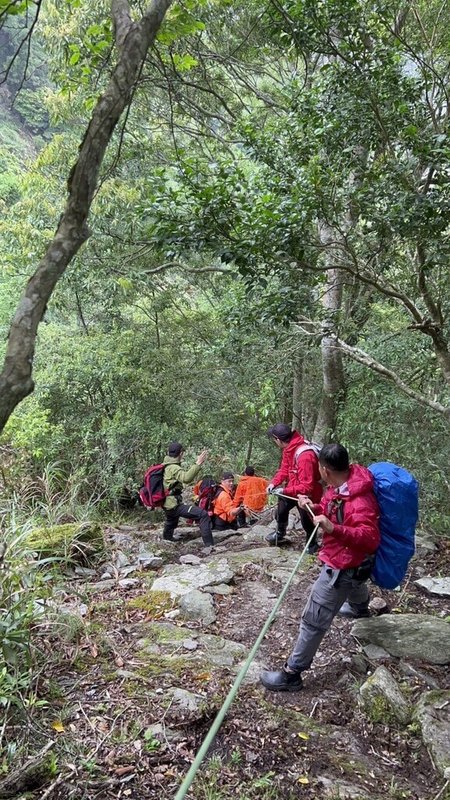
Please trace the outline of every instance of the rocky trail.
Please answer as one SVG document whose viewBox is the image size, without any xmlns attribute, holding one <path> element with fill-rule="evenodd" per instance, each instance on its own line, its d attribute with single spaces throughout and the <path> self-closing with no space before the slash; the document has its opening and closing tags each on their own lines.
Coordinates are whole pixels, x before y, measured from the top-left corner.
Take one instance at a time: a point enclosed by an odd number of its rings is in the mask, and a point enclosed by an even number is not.
<svg viewBox="0 0 450 800">
<path fill-rule="evenodd" d="M 204 548 L 195 526 L 180 527 L 176 543 L 163 542 L 160 528 L 138 514 L 127 523 L 105 529 L 106 555 L 99 566 L 75 568 L 61 583 L 56 620 L 39 632 L 43 667 L 38 677 L 36 696 L 46 698 L 49 704 L 30 710 L 26 731 L 10 728 L 6 733 L 9 740 L 26 737 L 30 753 L 50 746 L 56 764 L 52 778 L 33 792 L 15 794 L 0 782 L 0 797 L 69 798 L 156 800 L 174 797 L 249 651 L 299 557 L 305 535 L 294 529 L 283 547 L 268 547 L 264 539 L 271 526 L 257 525 L 241 531 L 216 534 L 217 545 L 211 553 Z M 281 666 L 296 636 L 302 607 L 320 564 L 307 555 L 187 796 L 191 800 L 322 798 L 364 800 L 450 800 L 450 542 L 421 536 L 408 578 L 398 592 L 383 592 L 373 586 L 374 617 L 354 622 L 336 618 L 311 669 L 304 677 L 304 691 L 287 695 L 269 693 L 258 683 L 260 669 Z M 390 613 L 377 614 L 386 601 Z"/>
</svg>

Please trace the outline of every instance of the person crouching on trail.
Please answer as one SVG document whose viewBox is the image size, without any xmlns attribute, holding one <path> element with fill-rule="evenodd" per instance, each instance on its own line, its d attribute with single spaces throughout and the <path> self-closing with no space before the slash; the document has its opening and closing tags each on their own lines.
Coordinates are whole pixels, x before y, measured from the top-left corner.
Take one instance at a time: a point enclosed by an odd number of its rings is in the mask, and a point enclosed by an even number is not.
<svg viewBox="0 0 450 800">
<path fill-rule="evenodd" d="M 308 669 L 323 638 L 337 613 L 354 618 L 369 616 L 369 594 L 367 583 L 373 566 L 374 554 L 380 542 L 379 521 L 379 510 L 373 489 L 373 478 L 368 469 L 357 464 L 350 465 L 347 450 L 340 444 L 330 444 L 323 447 L 319 455 L 320 474 L 328 487 L 319 505 L 312 506 L 314 525 L 320 524 L 323 534 L 323 541 L 318 557 L 323 564 L 319 577 L 314 583 L 302 617 L 298 639 L 292 653 L 282 669 L 275 671 L 263 671 L 260 677 L 262 684 L 271 691 L 299 691 L 302 687 L 302 672 Z M 311 502 L 308 497 L 300 496 L 299 503 L 303 508 Z"/>
<path fill-rule="evenodd" d="M 213 503 L 213 527 L 218 530 L 237 529 L 237 517 L 241 509 L 237 506 L 233 497 L 234 485 L 234 475 L 230 472 L 224 472 L 222 478 L 220 485 Z"/>
<path fill-rule="evenodd" d="M 297 505 L 297 495 L 305 495 L 314 503 L 318 503 L 322 496 L 322 489 L 317 454 L 297 431 L 293 431 L 289 425 L 283 423 L 279 423 L 269 429 L 268 434 L 274 442 L 283 452 L 280 466 L 266 490 L 270 493 L 279 487 L 283 494 L 290 497 L 279 497 L 276 513 L 277 530 L 265 538 L 271 544 L 276 544 L 285 538 L 290 510 Z M 308 540 L 314 528 L 310 517 L 307 511 L 301 508 L 300 513 L 301 521 Z M 319 548 L 315 536 L 308 548 L 308 554 L 315 554 Z M 284 490 L 280 488 L 286 483 Z"/>
<path fill-rule="evenodd" d="M 266 504 L 268 481 L 264 478 L 255 475 L 255 470 L 253 466 L 247 466 L 238 484 L 234 497 L 234 502 L 235 506 L 243 506 L 244 510 L 238 515 L 238 526 L 255 521 L 256 517 L 252 517 L 251 512 L 261 512 L 264 508 Z"/>
<path fill-rule="evenodd" d="M 181 460 L 183 452 L 183 446 L 177 442 L 173 442 L 169 445 L 168 454 L 162 462 L 165 466 L 163 480 L 164 489 L 169 490 L 170 494 L 166 497 L 163 507 L 166 519 L 163 531 L 163 540 L 174 541 L 173 535 L 181 517 L 198 522 L 205 546 L 214 546 L 212 531 L 211 518 L 207 512 L 194 504 L 186 504 L 182 502 L 182 492 L 183 486 L 192 483 L 198 475 L 208 455 L 207 449 L 201 452 L 194 465 L 184 472 L 181 466 Z"/>
</svg>

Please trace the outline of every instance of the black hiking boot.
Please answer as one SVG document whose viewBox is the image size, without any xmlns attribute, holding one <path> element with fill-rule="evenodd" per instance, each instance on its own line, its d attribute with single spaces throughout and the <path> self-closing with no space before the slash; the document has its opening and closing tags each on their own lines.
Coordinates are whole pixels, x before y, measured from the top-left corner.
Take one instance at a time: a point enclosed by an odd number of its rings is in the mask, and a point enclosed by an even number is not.
<svg viewBox="0 0 450 800">
<path fill-rule="evenodd" d="M 357 607 L 353 606 L 346 601 L 341 607 L 338 612 L 338 616 L 354 619 L 370 617 L 370 612 L 368 607 L 359 609 Z"/>
<path fill-rule="evenodd" d="M 301 673 L 295 672 L 288 672 L 284 667 L 280 670 L 276 671 L 263 671 L 260 676 L 260 680 L 264 687 L 270 691 L 276 692 L 279 691 L 293 692 L 300 691 L 303 687 Z"/>
<path fill-rule="evenodd" d="M 265 540 L 272 545 L 277 545 L 279 541 L 281 541 L 285 538 L 286 534 L 286 531 L 282 531 L 278 530 L 271 533 L 265 537 Z"/>
</svg>

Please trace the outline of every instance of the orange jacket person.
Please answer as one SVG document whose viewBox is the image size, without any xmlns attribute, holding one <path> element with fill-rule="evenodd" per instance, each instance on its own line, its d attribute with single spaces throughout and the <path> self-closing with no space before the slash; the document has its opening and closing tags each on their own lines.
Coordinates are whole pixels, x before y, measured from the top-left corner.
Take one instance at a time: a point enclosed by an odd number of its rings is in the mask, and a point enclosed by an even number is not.
<svg viewBox="0 0 450 800">
<path fill-rule="evenodd" d="M 252 511 L 258 512 L 263 510 L 266 504 L 267 492 L 267 488 L 269 481 L 262 477 L 255 476 L 255 470 L 253 466 L 248 466 L 245 471 L 238 484 L 234 498 L 234 504 L 237 506 L 241 504 Z"/>
<path fill-rule="evenodd" d="M 217 495 L 213 504 L 213 527 L 218 530 L 233 529 L 237 529 L 237 523 L 236 519 L 240 509 L 233 498 L 234 476 L 232 472 L 224 472 Z"/>
</svg>

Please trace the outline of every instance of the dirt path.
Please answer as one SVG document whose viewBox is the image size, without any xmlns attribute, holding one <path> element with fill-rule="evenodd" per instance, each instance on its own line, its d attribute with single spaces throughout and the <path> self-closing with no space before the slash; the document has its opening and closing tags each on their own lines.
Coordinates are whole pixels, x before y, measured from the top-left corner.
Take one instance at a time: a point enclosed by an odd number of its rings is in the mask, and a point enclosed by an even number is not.
<svg viewBox="0 0 450 800">
<path fill-rule="evenodd" d="M 67 606 L 85 604 L 87 612 L 76 631 L 46 629 L 41 639 L 44 667 L 37 692 L 51 704 L 30 714 L 27 731 L 9 731 L 9 739 L 24 736 L 36 749 L 51 738 L 56 738 L 57 767 L 53 784 L 29 796 L 39 798 L 162 800 L 173 797 L 233 682 L 242 653 L 250 649 L 283 586 L 270 561 L 258 562 L 254 552 L 266 550 L 263 538 L 235 536 L 222 543 L 213 555 L 202 555 L 200 539 L 168 545 L 161 541 L 159 530 L 139 523 L 107 531 L 109 546 L 133 557 L 142 546 L 169 563 L 178 564 L 181 555 L 194 554 L 207 563 L 210 559 L 233 557 L 236 571 L 231 594 L 214 594 L 216 620 L 205 629 L 198 621 L 184 622 L 167 598 L 149 602 L 148 588 L 160 571 L 129 573 L 138 583 L 120 589 L 117 574 L 102 592 L 98 576 L 76 576 L 66 585 L 63 601 Z M 289 593 L 258 654 L 256 667 L 251 671 L 218 734 L 205 765 L 187 796 L 191 800 L 322 798 L 372 800 L 446 800 L 442 777 L 436 771 L 414 723 L 402 727 L 372 721 L 360 711 L 357 699 L 359 685 L 382 662 L 403 685 L 411 702 L 429 687 L 450 688 L 448 666 L 415 663 L 417 675 L 406 678 L 397 658 L 370 662 L 352 635 L 350 621 L 336 620 L 305 679 L 303 692 L 288 695 L 268 693 L 256 680 L 260 666 L 281 666 L 296 636 L 301 610 L 319 565 L 309 556 L 304 570 Z M 448 601 L 426 596 L 413 585 L 413 573 L 401 593 L 382 593 L 394 613 L 421 612 L 444 615 Z M 413 566 L 435 575 L 450 558 L 449 545 L 442 541 L 439 552 L 431 553 Z M 294 533 L 285 552 L 299 552 L 302 536 Z M 218 648 L 213 664 L 204 654 L 213 645 Z M 238 643 L 230 656 L 221 639 Z M 217 638 L 203 646 L 201 637 L 205 633 Z"/>
</svg>

